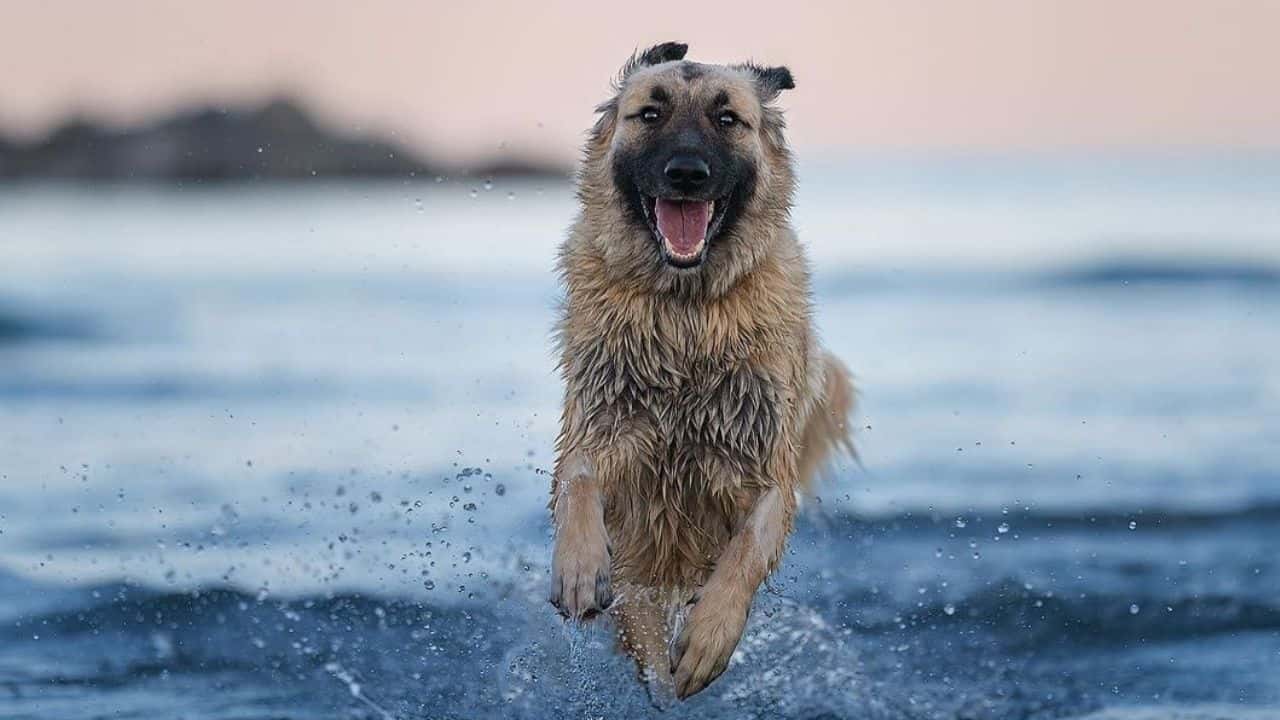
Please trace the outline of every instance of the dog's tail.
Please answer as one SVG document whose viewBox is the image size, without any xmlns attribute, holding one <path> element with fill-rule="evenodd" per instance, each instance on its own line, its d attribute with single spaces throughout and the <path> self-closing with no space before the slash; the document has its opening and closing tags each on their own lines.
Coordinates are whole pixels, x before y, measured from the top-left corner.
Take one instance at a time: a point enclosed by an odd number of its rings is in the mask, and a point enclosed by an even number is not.
<svg viewBox="0 0 1280 720">
<path fill-rule="evenodd" d="M 807 494 L 811 493 L 818 474 L 823 471 L 839 452 L 843 451 L 850 459 L 857 460 L 857 453 L 852 439 L 851 416 L 854 409 L 856 393 L 850 374 L 840 360 L 825 351 L 822 356 L 824 378 L 821 395 L 809 417 L 803 432 L 799 474 L 801 491 Z"/>
</svg>

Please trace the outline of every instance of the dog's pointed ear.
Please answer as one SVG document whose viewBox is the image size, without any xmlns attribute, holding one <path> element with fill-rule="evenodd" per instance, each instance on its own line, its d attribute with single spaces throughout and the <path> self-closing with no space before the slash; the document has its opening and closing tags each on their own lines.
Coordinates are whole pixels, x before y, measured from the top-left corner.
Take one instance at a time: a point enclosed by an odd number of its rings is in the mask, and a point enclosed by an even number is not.
<svg viewBox="0 0 1280 720">
<path fill-rule="evenodd" d="M 660 64 L 666 62 L 682 60 L 688 52 L 688 45 L 684 43 L 672 42 L 664 42 L 634 53 L 632 57 L 623 67 L 619 75 L 619 80 L 624 81 L 631 73 L 640 68 Z"/>
<path fill-rule="evenodd" d="M 673 42 L 664 42 L 636 52 L 632 56 L 623 66 L 613 84 L 613 96 L 595 107 L 599 117 L 591 132 L 593 142 L 600 142 L 611 135 L 615 124 L 620 92 L 626 83 L 628 76 L 640 68 L 683 59 L 688 51 L 688 44 Z"/>
<path fill-rule="evenodd" d="M 774 99 L 784 90 L 795 89 L 795 83 L 791 72 L 786 66 L 778 66 L 766 67 L 749 63 L 744 67 L 754 75 L 758 92 L 763 102 L 768 102 Z"/>
<path fill-rule="evenodd" d="M 686 56 L 688 49 L 688 45 L 684 43 L 672 42 L 665 42 L 650 47 L 639 54 L 640 65 L 644 66 L 660 64 L 666 62 L 682 60 Z"/>
</svg>

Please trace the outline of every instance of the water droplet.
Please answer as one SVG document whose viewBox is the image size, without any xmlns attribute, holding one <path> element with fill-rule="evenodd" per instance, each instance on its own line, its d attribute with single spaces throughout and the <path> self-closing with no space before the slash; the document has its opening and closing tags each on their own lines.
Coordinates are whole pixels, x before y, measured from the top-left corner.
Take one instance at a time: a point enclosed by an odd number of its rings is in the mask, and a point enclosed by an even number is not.
<svg viewBox="0 0 1280 720">
<path fill-rule="evenodd" d="M 1137 525 L 1136 521 L 1130 521 L 1128 525 L 1129 530 L 1134 531 L 1132 530 L 1136 530 Z"/>
<path fill-rule="evenodd" d="M 1009 532 L 1010 526 L 1006 523 L 1001 523 L 997 528 L 997 532 L 1000 534 L 1005 534 Z"/>
<path fill-rule="evenodd" d="M 1131 615 L 1136 615 L 1140 612 L 1140 608 L 1138 604 L 1131 604 L 1129 607 L 1129 611 Z"/>
<path fill-rule="evenodd" d="M 505 484 L 500 483 L 495 486 L 494 491 L 497 496 L 504 496 L 506 491 Z"/>
<path fill-rule="evenodd" d="M 957 517 L 954 523 L 955 527 L 963 529 L 963 528 L 967 527 L 967 522 L 961 517 Z"/>
<path fill-rule="evenodd" d="M 946 604 L 943 609 L 944 613 L 949 616 L 955 615 L 956 609 L 953 604 Z"/>
<path fill-rule="evenodd" d="M 433 580 L 428 579 L 424 583 L 424 588 L 428 590 L 434 590 L 435 584 Z"/>
</svg>

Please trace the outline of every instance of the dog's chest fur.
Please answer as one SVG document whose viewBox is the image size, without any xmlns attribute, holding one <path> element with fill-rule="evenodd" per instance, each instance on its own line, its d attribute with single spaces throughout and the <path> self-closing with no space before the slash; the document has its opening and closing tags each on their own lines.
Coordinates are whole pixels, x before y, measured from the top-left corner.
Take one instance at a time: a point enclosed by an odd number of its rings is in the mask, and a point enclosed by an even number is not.
<svg viewBox="0 0 1280 720">
<path fill-rule="evenodd" d="M 690 307 L 665 299 L 633 298 L 627 312 L 601 312 L 591 329 L 578 336 L 565 362 L 570 401 L 577 404 L 586 438 L 603 443 L 651 470 L 655 481 L 703 484 L 704 489 L 716 490 L 719 483 L 738 484 L 761 473 L 778 440 L 788 406 L 794 402 L 792 371 L 770 344 L 784 341 L 778 330 L 722 308 Z M 730 464 L 734 473 L 708 472 Z"/>
<path fill-rule="evenodd" d="M 571 285 L 560 329 L 566 387 L 563 450 L 579 448 L 595 459 L 605 499 L 606 522 L 615 547 L 615 561 L 620 578 L 664 586 L 696 586 L 710 569 L 719 552 L 765 488 L 781 485 L 788 493 L 790 473 L 779 472 L 778 461 L 793 456 L 798 399 L 803 390 L 808 344 L 807 305 L 792 313 L 761 304 L 774 296 L 750 285 L 713 302 L 690 302 L 593 284 Z"/>
</svg>

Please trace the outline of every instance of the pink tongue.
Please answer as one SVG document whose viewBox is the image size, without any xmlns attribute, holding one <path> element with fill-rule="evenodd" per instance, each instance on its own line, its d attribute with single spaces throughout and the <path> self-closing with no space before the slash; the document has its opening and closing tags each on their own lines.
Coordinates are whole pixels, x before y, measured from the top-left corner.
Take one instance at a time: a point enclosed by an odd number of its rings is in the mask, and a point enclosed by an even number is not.
<svg viewBox="0 0 1280 720">
<path fill-rule="evenodd" d="M 690 255 L 698 251 L 705 238 L 711 213 L 712 202 L 699 201 L 676 201 L 659 198 L 654 202 L 658 228 L 673 252 L 682 255 Z"/>
</svg>

